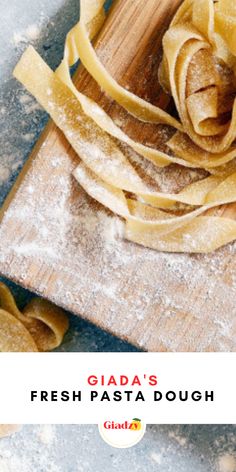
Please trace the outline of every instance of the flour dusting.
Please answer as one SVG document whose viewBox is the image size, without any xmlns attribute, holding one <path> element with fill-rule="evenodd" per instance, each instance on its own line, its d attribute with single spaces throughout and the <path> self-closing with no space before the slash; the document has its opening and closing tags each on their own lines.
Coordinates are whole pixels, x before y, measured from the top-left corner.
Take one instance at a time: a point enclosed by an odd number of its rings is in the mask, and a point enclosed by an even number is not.
<svg viewBox="0 0 236 472">
<path fill-rule="evenodd" d="M 114 471 L 125 472 L 130 469 L 139 472 L 147 471 L 152 472 L 188 472 L 192 471 L 203 472 L 235 472 L 235 448 L 236 442 L 235 425 L 148 425 L 146 433 L 143 439 L 137 447 L 124 450 L 114 450 L 106 445 L 101 439 L 96 425 L 25 425 L 21 432 L 0 441 L 0 472 L 67 472 Z M 173 440 L 171 432 L 177 437 L 186 438 L 185 442 Z"/>
<path fill-rule="evenodd" d="M 235 302 L 236 290 L 235 259 L 236 243 L 231 244 L 211 255 L 172 254 L 158 253 L 124 241 L 124 222 L 94 202 L 83 192 L 72 175 L 79 161 L 75 155 L 71 162 L 59 148 L 46 140 L 39 155 L 18 191 L 17 197 L 4 216 L 0 229 L 0 264 L 5 276 L 19 280 L 23 286 L 29 286 L 43 296 L 50 297 L 56 303 L 95 322 L 99 320 L 106 329 L 135 343 L 140 347 L 151 350 L 195 350 L 202 351 L 215 350 L 222 351 L 235 350 L 236 328 L 236 311 Z M 0 183 L 6 185 L 10 177 L 19 170 L 38 134 L 42 117 L 41 108 L 28 93 L 21 88 L 15 90 L 12 95 L 12 87 L 8 100 L 0 104 L 0 113 L 4 116 L 9 113 L 10 105 L 16 135 L 5 130 L 7 146 L 2 146 L 5 155 L 1 156 L 0 173 Z M 175 166 L 170 166 L 166 169 L 159 169 L 124 145 L 124 150 L 137 171 L 133 178 L 136 182 L 145 175 L 145 183 L 153 190 L 164 192 L 177 192 L 189 183 L 205 176 L 205 171 L 191 171 Z M 18 54 L 30 42 L 38 46 L 43 25 L 45 36 L 39 46 L 49 52 L 57 27 L 52 28 L 50 39 L 46 32 L 46 23 L 40 13 L 25 27 L 16 27 L 14 33 L 10 32 L 12 49 Z M 166 126 L 158 126 L 155 132 L 147 133 L 146 145 L 166 151 L 166 144 L 173 131 Z M 97 158 L 93 135 L 86 151 L 92 162 Z M 128 118 L 121 112 L 116 118 L 117 125 L 125 128 Z M 63 47 L 62 37 L 56 38 L 56 47 Z M 47 92 L 53 108 L 53 95 L 49 86 Z M 137 80 L 141 83 L 146 71 L 144 67 Z M 23 143 L 27 153 L 19 155 L 19 150 Z M 61 124 L 65 118 L 63 106 L 61 112 Z M 115 174 L 116 169 L 114 157 L 112 170 Z M 105 105 L 113 111 L 108 100 Z M 70 16 L 73 23 L 74 12 Z M 56 62 L 61 62 L 58 55 Z"/>
<path fill-rule="evenodd" d="M 170 431 L 169 434 L 169 438 L 173 439 L 182 447 L 186 446 L 187 442 L 187 441 L 186 437 L 184 437 L 176 433 L 176 431 Z"/>
<path fill-rule="evenodd" d="M 162 455 L 160 454 L 155 453 L 157 452 L 152 452 L 150 456 L 151 458 L 156 464 L 161 465 L 162 461 Z"/>
</svg>

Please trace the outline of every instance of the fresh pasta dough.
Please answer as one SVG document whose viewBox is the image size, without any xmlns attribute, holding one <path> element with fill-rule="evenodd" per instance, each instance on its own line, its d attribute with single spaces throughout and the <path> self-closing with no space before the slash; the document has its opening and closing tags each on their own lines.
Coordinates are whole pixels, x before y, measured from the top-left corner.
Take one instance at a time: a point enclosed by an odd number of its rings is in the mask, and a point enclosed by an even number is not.
<svg viewBox="0 0 236 472">
<path fill-rule="evenodd" d="M 126 239 L 159 251 L 204 253 L 210 252 L 236 239 L 236 220 L 215 214 L 217 207 L 236 201 L 236 168 L 235 164 L 236 150 L 236 52 L 235 48 L 236 28 L 236 12 L 234 0 L 184 0 L 163 39 L 163 58 L 159 73 L 159 79 L 163 87 L 173 98 L 179 118 L 175 118 L 163 110 L 138 97 L 118 84 L 105 68 L 93 48 L 92 41 L 102 27 L 105 17 L 103 0 L 81 0 L 80 22 L 67 34 L 63 61 L 54 73 L 32 47 L 27 48 L 13 74 L 35 97 L 50 115 L 56 124 L 61 129 L 79 157 L 78 166 L 73 175 L 89 195 L 126 221 Z M 167 142 L 169 153 L 154 149 L 133 140 L 125 134 L 98 104 L 77 90 L 71 79 L 70 68 L 79 60 L 107 94 L 128 112 L 143 122 L 167 124 L 173 128 L 172 138 Z M 206 178 L 190 185 L 177 194 L 169 194 L 151 191 L 139 176 L 129 159 L 129 153 L 118 143 L 124 143 L 158 167 L 164 167 L 174 163 L 184 167 L 205 169 L 209 174 Z M 180 204 L 183 213 L 175 213 Z"/>
<path fill-rule="evenodd" d="M 0 352 L 28 352 L 49 351 L 59 346 L 63 339 L 64 335 L 68 328 L 68 319 L 64 311 L 47 301 L 39 298 L 33 298 L 27 305 L 21 313 L 17 307 L 13 296 L 5 284 L 0 283 L 0 323 L 1 327 L 0 334 Z"/>
</svg>

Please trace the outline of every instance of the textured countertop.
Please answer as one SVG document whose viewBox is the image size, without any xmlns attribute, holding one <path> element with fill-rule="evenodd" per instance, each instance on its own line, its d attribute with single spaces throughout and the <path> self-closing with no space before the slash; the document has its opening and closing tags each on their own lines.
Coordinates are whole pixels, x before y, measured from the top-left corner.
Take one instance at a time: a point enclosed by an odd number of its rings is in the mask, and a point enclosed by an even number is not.
<svg viewBox="0 0 236 472">
<path fill-rule="evenodd" d="M 0 472 L 102 472 L 114 471 L 125 472 L 130 469 L 139 472 L 236 472 L 236 426 L 149 426 L 143 440 L 136 446 L 130 449 L 123 450 L 111 448 L 100 437 L 96 426 L 79 426 L 71 425 L 58 426 L 25 426 L 21 432 L 0 441 Z"/>
</svg>

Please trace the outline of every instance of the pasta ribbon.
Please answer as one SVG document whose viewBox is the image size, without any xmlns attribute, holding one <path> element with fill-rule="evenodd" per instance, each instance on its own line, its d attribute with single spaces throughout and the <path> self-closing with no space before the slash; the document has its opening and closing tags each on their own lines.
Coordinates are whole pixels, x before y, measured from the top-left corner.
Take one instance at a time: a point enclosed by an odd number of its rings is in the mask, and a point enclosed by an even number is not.
<svg viewBox="0 0 236 472">
<path fill-rule="evenodd" d="M 126 221 L 125 235 L 128 240 L 159 251 L 207 253 L 212 251 L 236 239 L 236 221 L 216 214 L 217 207 L 236 201 L 236 95 L 236 9 L 234 0 L 184 0 L 163 38 L 163 58 L 159 72 L 159 79 L 164 89 L 172 96 L 178 115 L 178 119 L 137 96 L 120 85 L 105 68 L 93 47 L 92 41 L 101 29 L 105 19 L 104 0 L 80 0 L 80 20 L 67 35 L 62 63 L 54 73 L 32 47 L 27 48 L 13 74 L 35 97 L 62 131 L 78 155 L 78 166 L 74 172 L 75 178 L 90 196 Z M 98 104 L 77 90 L 70 75 L 70 69 L 79 59 L 103 90 L 115 101 L 129 113 L 144 122 L 168 125 L 173 130 L 172 137 L 165 143 L 167 152 L 151 148 L 128 137 Z M 208 177 L 187 186 L 179 193 L 165 193 L 151 191 L 132 165 L 124 144 L 158 167 L 164 167 L 174 163 L 187 168 L 205 169 L 209 173 Z"/>
<path fill-rule="evenodd" d="M 14 425 L 0 424 L 0 439 L 10 436 L 17 432 L 19 432 L 21 430 L 21 426 L 19 425 Z"/>
<path fill-rule="evenodd" d="M 39 298 L 33 298 L 27 305 L 21 313 L 18 309 L 13 296 L 11 292 L 5 284 L 0 283 L 0 352 L 28 352 L 49 351 L 54 349 L 60 345 L 69 326 L 67 317 L 64 311 L 47 301 Z"/>
</svg>

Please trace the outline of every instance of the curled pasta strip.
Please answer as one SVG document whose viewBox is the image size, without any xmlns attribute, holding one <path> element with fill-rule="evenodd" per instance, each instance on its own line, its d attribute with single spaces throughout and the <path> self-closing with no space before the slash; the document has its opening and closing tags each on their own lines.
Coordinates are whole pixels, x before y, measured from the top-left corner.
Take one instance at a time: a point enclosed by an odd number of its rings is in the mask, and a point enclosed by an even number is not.
<svg viewBox="0 0 236 472">
<path fill-rule="evenodd" d="M 119 85 L 106 70 L 96 54 L 91 42 L 104 22 L 103 0 L 81 0 L 80 22 L 67 35 L 63 61 L 54 74 L 31 46 L 25 53 L 13 74 L 19 79 L 48 112 L 82 160 L 74 174 L 81 186 L 96 200 L 126 220 L 126 238 L 157 250 L 187 252 L 209 252 L 235 239 L 236 235 L 236 221 L 212 214 L 215 207 L 236 201 L 236 176 L 234 159 L 236 155 L 236 83 L 234 69 L 236 63 L 232 39 L 235 29 L 230 30 L 232 34 L 222 34 L 222 15 L 226 26 L 235 16 L 235 7 L 231 0 L 221 0 L 215 4 L 212 0 L 185 0 L 178 11 L 163 39 L 163 59 L 160 69 L 159 77 L 163 86 L 173 97 L 180 121 L 175 119 L 162 110 L 146 102 Z M 167 143 L 170 154 L 148 147 L 129 138 L 113 121 L 99 105 L 78 91 L 71 80 L 70 68 L 79 58 L 100 86 L 118 103 L 130 113 L 142 121 L 167 124 L 173 127 L 173 136 Z M 142 156 L 160 167 L 173 163 L 192 168 L 203 168 L 214 174 L 185 188 L 176 195 L 150 191 L 129 161 L 128 153 L 120 148 L 118 141 L 127 144 Z M 184 205 L 184 212 L 177 216 L 174 209 L 180 204 Z M 132 194 L 137 200 L 128 198 L 127 192 Z"/>
<path fill-rule="evenodd" d="M 10 291 L 5 284 L 0 283 L 0 352 L 29 352 L 48 351 L 54 349 L 60 345 L 68 328 L 68 319 L 64 311 L 45 300 L 38 298 L 33 298 L 27 305 L 22 312 L 20 312 Z"/>
</svg>

